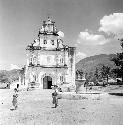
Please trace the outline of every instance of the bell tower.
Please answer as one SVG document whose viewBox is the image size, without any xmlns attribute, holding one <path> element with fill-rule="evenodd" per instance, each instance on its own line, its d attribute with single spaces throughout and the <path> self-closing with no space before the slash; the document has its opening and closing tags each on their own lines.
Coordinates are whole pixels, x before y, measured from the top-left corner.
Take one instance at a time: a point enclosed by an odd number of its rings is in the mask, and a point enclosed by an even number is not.
<svg viewBox="0 0 123 125">
<path fill-rule="evenodd" d="M 39 36 L 41 34 L 47 34 L 51 35 L 49 34 L 56 35 L 58 36 L 57 32 L 58 34 L 58 32 L 55 25 L 54 26 L 55 22 L 53 22 L 50 18 L 49 16 L 47 21 L 43 21 L 43 24 L 39 32 Z"/>
</svg>

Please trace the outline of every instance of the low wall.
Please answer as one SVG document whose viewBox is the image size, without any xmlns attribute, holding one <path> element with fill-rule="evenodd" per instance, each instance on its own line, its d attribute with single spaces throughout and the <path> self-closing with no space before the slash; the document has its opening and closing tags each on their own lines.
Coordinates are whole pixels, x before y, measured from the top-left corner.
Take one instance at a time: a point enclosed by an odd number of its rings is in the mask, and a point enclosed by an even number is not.
<svg viewBox="0 0 123 125">
<path fill-rule="evenodd" d="M 108 96 L 108 93 L 87 93 L 77 94 L 73 92 L 66 92 L 62 93 L 59 93 L 58 96 L 59 99 L 63 99 L 76 100 L 89 99 L 99 99 L 103 96 L 104 98 L 104 96 Z"/>
</svg>

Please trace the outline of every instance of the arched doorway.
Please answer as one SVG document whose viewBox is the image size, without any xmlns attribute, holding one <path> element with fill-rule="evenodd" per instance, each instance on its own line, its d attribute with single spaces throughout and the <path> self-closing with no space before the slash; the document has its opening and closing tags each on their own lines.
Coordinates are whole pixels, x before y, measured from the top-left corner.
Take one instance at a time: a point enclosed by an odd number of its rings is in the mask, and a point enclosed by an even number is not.
<svg viewBox="0 0 123 125">
<path fill-rule="evenodd" d="M 49 76 L 45 76 L 43 79 L 43 89 L 51 89 L 52 83 L 52 78 Z"/>
</svg>

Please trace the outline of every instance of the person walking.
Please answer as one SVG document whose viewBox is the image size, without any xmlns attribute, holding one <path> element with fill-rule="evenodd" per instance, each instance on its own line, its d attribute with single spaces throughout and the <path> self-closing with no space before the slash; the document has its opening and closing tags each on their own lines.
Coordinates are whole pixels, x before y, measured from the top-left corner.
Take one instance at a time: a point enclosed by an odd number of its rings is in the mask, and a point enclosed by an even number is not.
<svg viewBox="0 0 123 125">
<path fill-rule="evenodd" d="M 52 94 L 53 102 L 54 105 L 55 103 L 55 109 L 58 105 L 58 96 L 57 98 L 58 95 L 57 90 L 56 92 L 56 88 L 55 90 Z"/>
<path fill-rule="evenodd" d="M 88 82 L 86 81 L 85 80 L 84 87 L 86 87 L 86 91 L 87 93 L 88 86 Z"/>
<path fill-rule="evenodd" d="M 14 91 L 12 103 L 14 108 L 14 110 L 16 110 L 18 106 L 17 104 L 17 100 L 18 96 L 17 89 L 15 87 Z"/>
</svg>

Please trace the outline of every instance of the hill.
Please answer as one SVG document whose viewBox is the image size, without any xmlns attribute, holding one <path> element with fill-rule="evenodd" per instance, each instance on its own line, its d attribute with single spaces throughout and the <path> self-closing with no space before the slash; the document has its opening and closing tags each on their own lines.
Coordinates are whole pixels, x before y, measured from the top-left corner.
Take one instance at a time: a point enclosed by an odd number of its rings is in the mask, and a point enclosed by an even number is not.
<svg viewBox="0 0 123 125">
<path fill-rule="evenodd" d="M 116 66 L 114 64 L 112 60 L 111 62 L 111 58 L 115 57 L 117 55 L 113 54 L 108 55 L 104 54 L 99 54 L 101 55 L 97 55 L 85 58 L 79 61 L 76 65 L 76 69 L 84 71 L 84 73 L 90 74 L 91 72 L 92 74 L 95 72 L 96 66 L 97 68 L 103 65 L 113 68 Z M 7 83 L 12 83 L 14 81 L 18 80 L 20 71 L 19 69 L 15 69 L 13 70 L 8 71 L 4 70 L 1 70 L 0 73 L 0 83 L 4 82 Z"/>
<path fill-rule="evenodd" d="M 108 55 L 104 54 L 99 54 L 101 55 L 97 55 L 85 58 L 81 60 L 77 63 L 76 64 L 76 70 L 79 69 L 77 70 L 82 70 L 86 73 L 94 72 L 97 66 L 98 67 L 99 67 L 103 65 L 113 68 L 115 67 L 114 62 L 110 60 L 117 55 L 113 54 Z"/>
<path fill-rule="evenodd" d="M 20 71 L 19 69 L 16 69 L 8 71 L 6 70 L 1 70 L 0 73 L 0 82 L 3 83 L 13 83 L 11 82 L 15 81 L 19 79 L 19 75 Z"/>
</svg>

